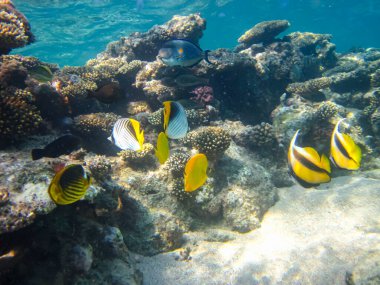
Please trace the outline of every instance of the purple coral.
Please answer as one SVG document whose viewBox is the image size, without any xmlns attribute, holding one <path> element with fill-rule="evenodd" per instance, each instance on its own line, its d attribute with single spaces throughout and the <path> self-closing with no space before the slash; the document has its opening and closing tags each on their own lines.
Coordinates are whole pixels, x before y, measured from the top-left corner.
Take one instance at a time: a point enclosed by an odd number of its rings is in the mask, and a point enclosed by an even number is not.
<svg viewBox="0 0 380 285">
<path fill-rule="evenodd" d="M 209 86 L 201 86 L 203 87 L 198 87 L 194 89 L 191 93 L 195 95 L 196 96 L 191 97 L 190 99 L 202 105 L 208 105 L 212 103 L 214 99 L 213 92 L 213 88 Z"/>
</svg>

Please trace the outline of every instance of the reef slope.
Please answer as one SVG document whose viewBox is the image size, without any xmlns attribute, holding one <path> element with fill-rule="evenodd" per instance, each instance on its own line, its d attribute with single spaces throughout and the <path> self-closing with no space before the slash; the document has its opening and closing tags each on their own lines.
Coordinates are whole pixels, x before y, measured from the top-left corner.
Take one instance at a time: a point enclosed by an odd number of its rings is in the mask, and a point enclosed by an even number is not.
<svg viewBox="0 0 380 285">
<path fill-rule="evenodd" d="M 266 213 L 260 229 L 246 234 L 240 234 L 235 240 L 223 243 L 201 241 L 199 236 L 189 236 L 189 243 L 193 244 L 198 239 L 190 254 L 192 258 L 188 261 L 175 260 L 178 252 L 165 253 L 150 257 L 144 257 L 138 265 L 144 276 L 144 284 L 305 284 L 321 285 L 325 284 L 378 284 L 380 272 L 374 261 L 380 259 L 380 224 L 378 218 L 380 214 L 380 199 L 378 187 L 379 180 L 352 176 L 334 178 L 332 183 L 318 190 L 306 191 L 298 186 L 279 189 L 280 201 Z M 366 264 L 364 273 L 362 267 Z"/>
</svg>

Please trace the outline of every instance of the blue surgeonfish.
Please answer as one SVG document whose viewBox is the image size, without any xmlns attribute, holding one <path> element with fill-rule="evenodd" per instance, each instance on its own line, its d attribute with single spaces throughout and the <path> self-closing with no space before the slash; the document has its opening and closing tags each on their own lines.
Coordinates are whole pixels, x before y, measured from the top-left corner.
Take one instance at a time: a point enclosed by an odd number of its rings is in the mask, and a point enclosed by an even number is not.
<svg viewBox="0 0 380 285">
<path fill-rule="evenodd" d="M 190 158 L 186 164 L 184 174 L 184 187 L 186 192 L 192 192 L 196 190 L 200 187 L 206 182 L 207 178 L 207 174 L 208 162 L 207 157 L 203 154 L 196 154 Z"/>
<path fill-rule="evenodd" d="M 291 141 L 288 152 L 288 164 L 290 173 L 303 187 L 307 188 L 318 185 L 322 183 L 326 183 L 330 181 L 331 167 L 328 159 L 323 153 L 321 157 L 314 148 L 310 147 L 303 147 L 296 146 L 296 142 L 299 131 L 298 129 Z"/>
<path fill-rule="evenodd" d="M 177 66 L 190 67 L 195 65 L 199 63 L 203 58 L 206 62 L 211 63 L 208 59 L 209 50 L 204 51 L 199 47 L 193 43 L 187 40 L 179 39 L 175 40 L 171 40 L 163 44 L 162 48 L 159 51 L 158 55 L 158 59 L 162 61 L 165 65 L 172 66 Z"/>
<path fill-rule="evenodd" d="M 350 170 L 357 170 L 360 166 L 362 156 L 360 147 L 358 146 L 348 134 L 342 133 L 338 130 L 341 123 L 344 119 L 339 120 L 334 129 L 331 138 L 331 153 L 330 158 L 337 167 Z"/>
<path fill-rule="evenodd" d="M 108 139 L 112 142 L 118 147 L 123 150 L 130 150 L 137 151 L 141 150 L 144 142 L 144 132 L 140 128 L 140 123 L 133 119 L 123 118 L 116 121 L 114 125 L 112 135 Z"/>
<path fill-rule="evenodd" d="M 77 201 L 82 198 L 85 194 L 91 183 L 91 178 L 89 174 L 85 170 L 82 165 L 72 164 L 67 166 L 62 169 L 56 174 L 52 180 L 48 189 L 48 192 L 51 198 L 56 204 L 61 205 L 65 205 L 73 203 Z"/>
<path fill-rule="evenodd" d="M 188 126 L 188 122 L 185 110 L 181 104 L 177 102 L 171 101 L 166 101 L 162 104 L 164 105 L 163 120 L 163 125 L 164 131 L 168 138 L 173 139 L 180 139 L 185 137 L 187 133 L 189 128 Z"/>
</svg>

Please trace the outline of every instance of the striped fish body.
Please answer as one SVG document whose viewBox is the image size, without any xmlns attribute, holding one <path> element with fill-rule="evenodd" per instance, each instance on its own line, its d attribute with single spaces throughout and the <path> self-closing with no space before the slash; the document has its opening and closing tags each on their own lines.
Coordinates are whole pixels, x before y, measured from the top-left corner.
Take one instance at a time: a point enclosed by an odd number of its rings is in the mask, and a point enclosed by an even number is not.
<svg viewBox="0 0 380 285">
<path fill-rule="evenodd" d="M 56 204 L 60 205 L 64 205 L 71 204 L 81 199 L 85 194 L 90 185 L 91 181 L 90 177 L 85 171 L 83 167 L 79 165 L 72 164 L 67 166 L 58 172 L 54 177 L 48 189 L 48 192 L 51 198 Z"/>
<path fill-rule="evenodd" d="M 123 150 L 131 150 L 136 151 L 141 150 L 144 142 L 144 132 L 140 128 L 140 123 L 133 119 L 123 118 L 116 121 L 113 128 L 112 136 L 107 138 L 112 142 L 118 147 Z"/>
<path fill-rule="evenodd" d="M 340 123 L 345 119 L 341 119 L 336 125 L 332 134 L 331 139 L 331 153 L 330 157 L 334 164 L 340 168 L 351 170 L 356 170 L 360 168 L 362 154 L 361 156 L 361 150 L 359 146 L 355 144 L 355 143 L 349 135 L 339 132 Z"/>
<path fill-rule="evenodd" d="M 290 144 L 288 152 L 288 165 L 290 173 L 297 181 L 301 185 L 306 188 L 316 186 L 322 183 L 328 183 L 331 179 L 331 169 L 330 164 L 328 158 L 324 155 L 320 156 L 315 149 L 310 147 L 306 147 L 302 148 L 295 145 L 299 130 L 298 130 L 293 137 Z"/>
<path fill-rule="evenodd" d="M 192 192 L 196 190 L 200 187 L 206 182 L 207 178 L 207 174 L 208 162 L 207 157 L 203 154 L 197 154 L 193 156 L 192 156 L 186 164 L 185 168 L 184 179 L 184 183 L 185 191 L 188 192 Z"/>
<path fill-rule="evenodd" d="M 188 122 L 185 110 L 181 104 L 177 102 L 167 101 L 163 103 L 164 105 L 164 131 L 168 138 L 173 139 L 180 139 L 185 137 L 189 129 Z"/>
</svg>

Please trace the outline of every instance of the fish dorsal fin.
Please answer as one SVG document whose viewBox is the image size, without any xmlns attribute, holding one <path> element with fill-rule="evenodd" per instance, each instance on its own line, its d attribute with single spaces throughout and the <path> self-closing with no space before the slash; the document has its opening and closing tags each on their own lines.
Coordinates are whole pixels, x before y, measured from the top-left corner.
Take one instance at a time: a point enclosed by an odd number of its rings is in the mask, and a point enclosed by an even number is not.
<svg viewBox="0 0 380 285">
<path fill-rule="evenodd" d="M 319 164 L 321 160 L 320 156 L 316 150 L 314 148 L 310 147 L 304 147 L 303 150 L 309 154 L 312 160 L 310 161 L 316 163 L 317 161 L 317 164 Z"/>
<path fill-rule="evenodd" d="M 362 155 L 360 147 L 358 146 L 350 136 L 346 134 L 342 134 L 342 136 L 344 139 L 343 145 L 349 154 L 351 159 L 357 163 L 359 167 L 361 161 L 361 157 Z"/>
<path fill-rule="evenodd" d="M 144 131 L 140 130 L 140 124 L 137 120 L 131 119 L 129 119 L 132 125 L 133 129 L 135 133 L 135 136 L 141 148 L 144 142 Z"/>
<path fill-rule="evenodd" d="M 171 111 L 171 102 L 173 101 L 167 101 L 163 103 L 164 107 L 164 119 L 163 126 L 164 130 L 166 130 L 168 126 L 169 122 L 170 115 Z"/>
<path fill-rule="evenodd" d="M 169 147 L 169 143 L 168 138 L 164 132 L 160 132 L 157 139 L 157 147 L 155 150 L 155 154 L 161 164 L 165 163 L 169 156 L 170 152 Z"/>
<path fill-rule="evenodd" d="M 321 164 L 322 168 L 328 172 L 329 173 L 331 173 L 331 167 L 328 157 L 326 155 L 322 154 L 321 159 Z"/>
</svg>

